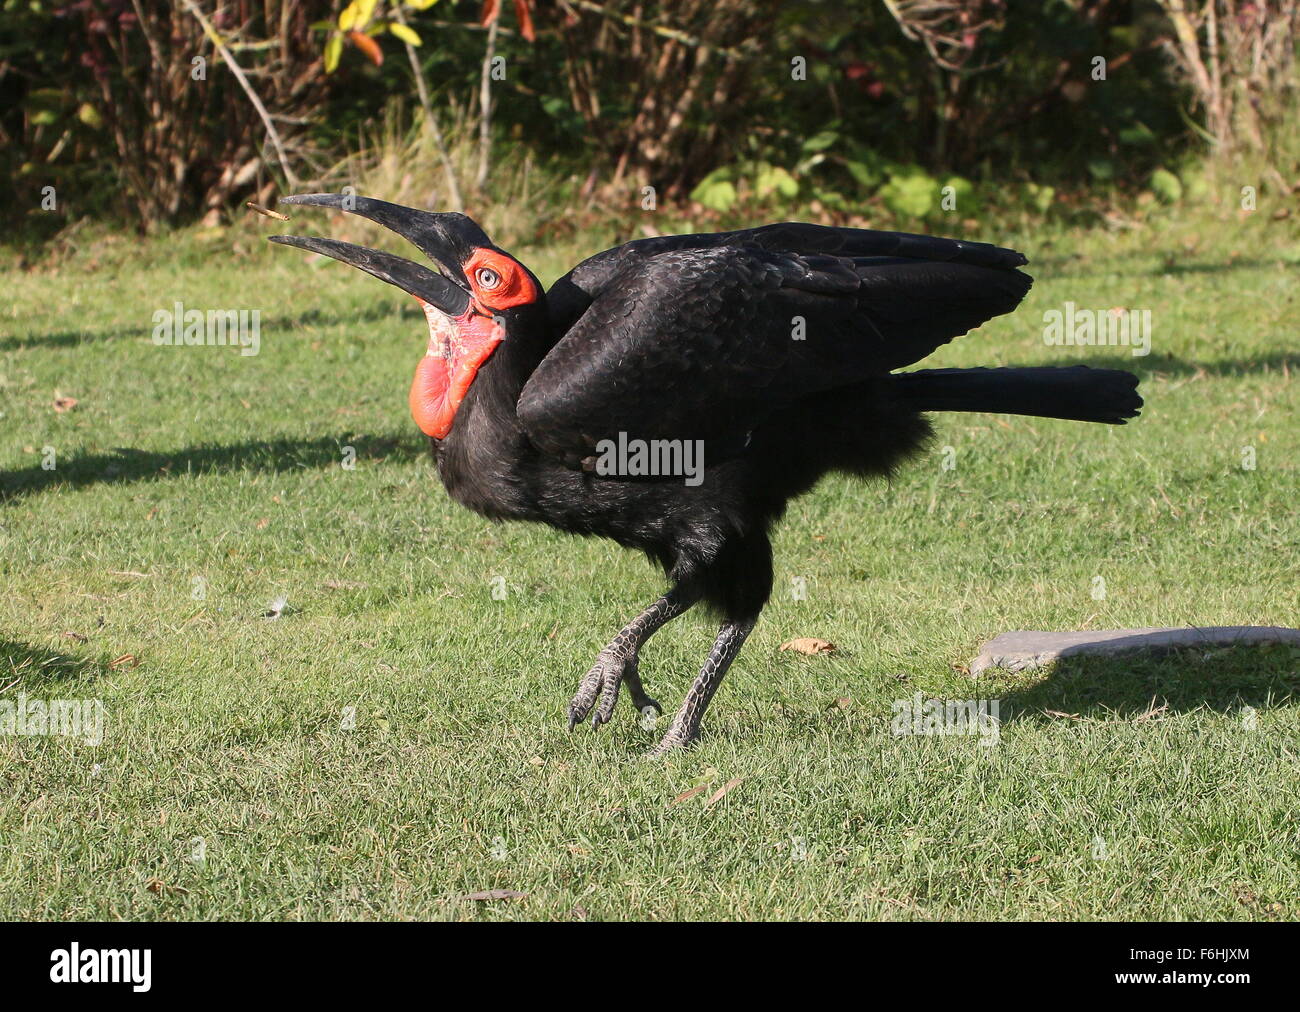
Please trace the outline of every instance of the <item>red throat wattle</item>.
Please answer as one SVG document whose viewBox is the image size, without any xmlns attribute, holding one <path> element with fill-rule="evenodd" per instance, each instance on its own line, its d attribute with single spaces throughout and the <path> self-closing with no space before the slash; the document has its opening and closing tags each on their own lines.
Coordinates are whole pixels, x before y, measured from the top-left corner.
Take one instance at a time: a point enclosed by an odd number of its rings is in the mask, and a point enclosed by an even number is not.
<svg viewBox="0 0 1300 1012">
<path fill-rule="evenodd" d="M 520 264 L 502 252 L 482 248 L 473 252 L 463 266 L 473 296 L 467 311 L 453 319 L 416 296 L 429 323 L 429 349 L 415 371 L 415 381 L 411 385 L 411 415 L 425 434 L 439 440 L 446 438 L 460 406 L 479 369 L 507 334 L 492 313 L 511 309 L 538 300 L 537 284 Z"/>
<path fill-rule="evenodd" d="M 452 319 L 417 298 L 425 312 L 430 331 L 428 350 L 417 368 L 409 396 L 410 411 L 419 428 L 426 434 L 437 439 L 444 439 L 450 430 L 457 410 L 480 368 L 504 337 L 504 331 L 493 318 L 479 315 L 472 306 L 463 316 Z"/>
<path fill-rule="evenodd" d="M 479 369 L 505 337 L 504 327 L 490 313 L 507 310 L 536 301 L 539 295 L 537 286 L 526 270 L 509 256 L 491 249 L 476 249 L 463 265 L 473 296 L 470 306 L 462 316 L 451 318 L 417 297 L 425 313 L 430 333 L 428 350 L 417 369 L 409 396 L 410 411 L 419 428 L 432 438 L 444 439 L 450 431 L 457 411 Z"/>
</svg>

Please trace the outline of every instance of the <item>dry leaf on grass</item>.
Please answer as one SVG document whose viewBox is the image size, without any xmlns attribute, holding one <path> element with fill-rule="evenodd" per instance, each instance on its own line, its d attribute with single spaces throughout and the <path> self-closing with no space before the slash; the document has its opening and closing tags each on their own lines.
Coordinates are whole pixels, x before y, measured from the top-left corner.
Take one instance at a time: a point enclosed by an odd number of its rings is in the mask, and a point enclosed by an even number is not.
<svg viewBox="0 0 1300 1012">
<path fill-rule="evenodd" d="M 793 639 L 781 645 L 779 649 L 783 651 L 792 650 L 796 652 L 808 655 L 830 654 L 836 651 L 836 646 L 832 643 L 822 639 L 810 637 L 802 637 Z"/>
<path fill-rule="evenodd" d="M 715 792 L 707 801 L 705 807 L 710 807 L 743 781 L 744 777 L 738 777 L 730 780 Z"/>
<path fill-rule="evenodd" d="M 150 892 L 161 895 L 164 892 L 175 894 L 188 894 L 190 890 L 179 886 L 169 885 L 159 878 L 153 877 L 145 881 L 145 888 Z"/>
<path fill-rule="evenodd" d="M 706 790 L 709 785 L 708 782 L 689 789 L 679 795 L 670 802 L 670 807 L 683 802 L 697 795 Z"/>
<path fill-rule="evenodd" d="M 109 670 L 119 670 L 133 668 L 137 667 L 140 663 L 139 658 L 135 655 L 128 653 L 119 656 L 108 663 Z"/>
<path fill-rule="evenodd" d="M 56 396 L 53 401 L 53 407 L 56 413 L 65 413 L 70 411 L 78 405 L 78 400 L 72 397 L 60 396 L 56 394 Z"/>
</svg>

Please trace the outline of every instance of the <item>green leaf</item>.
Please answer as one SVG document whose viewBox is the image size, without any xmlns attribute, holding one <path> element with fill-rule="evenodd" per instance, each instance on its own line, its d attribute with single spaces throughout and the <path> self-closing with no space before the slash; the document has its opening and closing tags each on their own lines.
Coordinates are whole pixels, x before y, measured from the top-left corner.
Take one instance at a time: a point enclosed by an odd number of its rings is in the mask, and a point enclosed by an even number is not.
<svg viewBox="0 0 1300 1012">
<path fill-rule="evenodd" d="M 691 191 L 690 198 L 708 208 L 722 213 L 729 210 L 737 203 L 737 192 L 731 180 L 733 170 L 730 166 L 717 169 L 710 173 Z"/>
<path fill-rule="evenodd" d="M 26 105 L 27 115 L 33 125 L 51 125 L 57 123 L 68 111 L 63 94 L 58 88 L 38 88 L 28 94 Z"/>
<path fill-rule="evenodd" d="M 1089 161 L 1087 167 L 1090 174 L 1098 181 L 1110 181 L 1114 176 L 1114 166 L 1109 160 L 1098 158 Z"/>
<path fill-rule="evenodd" d="M 973 193 L 974 187 L 970 181 L 963 177 L 957 175 L 953 175 L 944 180 L 944 185 L 953 187 L 958 196 L 968 196 Z"/>
<path fill-rule="evenodd" d="M 378 0 L 352 0 L 339 16 L 338 24 L 340 31 L 360 30 L 370 21 L 374 13 Z"/>
<path fill-rule="evenodd" d="M 1183 196 L 1183 187 L 1181 182 L 1175 174 L 1163 168 L 1158 168 L 1152 173 L 1150 181 L 1152 190 L 1163 203 L 1177 203 Z"/>
<path fill-rule="evenodd" d="M 394 22 L 388 25 L 389 32 L 411 46 L 422 46 L 422 41 L 419 35 L 412 29 L 408 26 L 403 24 Z"/>
<path fill-rule="evenodd" d="M 786 198 L 792 198 L 798 195 L 799 184 L 788 171 L 783 168 L 767 165 L 763 165 L 755 180 L 755 188 L 756 196 L 761 200 L 765 199 L 775 192 Z"/>
<path fill-rule="evenodd" d="M 804 142 L 801 147 L 802 151 L 808 153 L 826 150 L 837 142 L 840 135 L 834 131 L 826 130 L 818 133 Z"/>
<path fill-rule="evenodd" d="M 736 171 L 734 166 L 724 166 L 716 169 L 709 173 L 700 181 L 699 186 L 704 186 L 723 181 L 733 181 L 736 177 Z"/>
<path fill-rule="evenodd" d="M 812 194 L 814 199 L 830 210 L 846 212 L 851 210 L 849 202 L 839 193 L 830 189 L 816 188 Z"/>
<path fill-rule="evenodd" d="M 326 74 L 331 74 L 337 67 L 341 56 L 343 35 L 335 34 L 330 37 L 324 48 L 324 67 Z"/>
<path fill-rule="evenodd" d="M 1144 123 L 1137 123 L 1121 130 L 1118 135 L 1121 143 L 1127 145 L 1146 145 L 1155 143 L 1157 139 L 1155 134 Z"/>
<path fill-rule="evenodd" d="M 843 164 L 858 184 L 865 189 L 874 190 L 884 181 L 884 172 L 877 166 L 869 165 L 862 161 L 846 159 Z"/>
<path fill-rule="evenodd" d="M 353 29 L 357 22 L 359 14 L 359 5 L 358 0 L 355 0 L 347 5 L 339 15 L 338 20 L 338 27 L 340 31 L 345 32 Z"/>
<path fill-rule="evenodd" d="M 731 209 L 737 203 L 737 193 L 733 184 L 726 181 L 720 181 L 706 186 L 698 186 L 691 193 L 692 198 L 707 208 L 721 212 L 725 212 Z"/>
<path fill-rule="evenodd" d="M 888 183 L 881 189 L 880 194 L 887 207 L 896 214 L 918 218 L 927 216 L 933 208 L 939 190 L 935 180 L 922 172 L 917 174 L 899 175 L 891 177 Z"/>
<path fill-rule="evenodd" d="M 1032 183 L 1027 183 L 1024 190 L 1027 200 L 1037 209 L 1040 214 L 1046 214 L 1054 200 L 1055 194 L 1054 188 L 1050 186 L 1042 186 Z"/>
</svg>

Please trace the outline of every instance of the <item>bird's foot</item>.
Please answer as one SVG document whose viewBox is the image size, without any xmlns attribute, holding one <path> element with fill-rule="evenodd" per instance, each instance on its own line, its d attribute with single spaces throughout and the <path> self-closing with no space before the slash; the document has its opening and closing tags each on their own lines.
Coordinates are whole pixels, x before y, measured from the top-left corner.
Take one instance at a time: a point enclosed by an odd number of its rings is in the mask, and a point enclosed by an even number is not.
<svg viewBox="0 0 1300 1012">
<path fill-rule="evenodd" d="M 692 746 L 698 740 L 700 728 L 699 722 L 682 721 L 680 713 L 674 719 L 669 729 L 662 739 L 646 753 L 648 758 L 659 757 L 684 750 Z"/>
<path fill-rule="evenodd" d="M 638 660 L 636 654 L 623 654 L 607 649 L 599 654 L 594 664 L 583 678 L 568 708 L 568 724 L 570 731 L 590 713 L 592 727 L 596 728 L 610 720 L 619 695 L 621 685 L 626 681 L 633 707 L 648 720 L 657 713 L 663 714 L 659 703 L 644 692 L 638 674 Z"/>
<path fill-rule="evenodd" d="M 670 732 L 646 753 L 647 758 L 656 758 L 676 753 L 685 750 L 694 744 L 697 736 L 688 737 Z"/>
</svg>

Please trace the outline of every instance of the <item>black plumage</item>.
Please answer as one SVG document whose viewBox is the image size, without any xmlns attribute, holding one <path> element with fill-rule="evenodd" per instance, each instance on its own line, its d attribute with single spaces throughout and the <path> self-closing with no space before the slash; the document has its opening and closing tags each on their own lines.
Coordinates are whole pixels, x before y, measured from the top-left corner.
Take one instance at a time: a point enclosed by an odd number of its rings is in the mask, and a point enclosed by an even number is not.
<svg viewBox="0 0 1300 1012">
<path fill-rule="evenodd" d="M 1026 368 L 897 372 L 990 318 L 1014 310 L 1031 285 L 1022 254 L 992 245 L 906 234 L 789 223 L 735 232 L 643 239 L 592 256 L 543 293 L 535 278 L 461 215 L 435 215 L 356 197 L 354 210 L 412 238 L 457 288 L 451 296 L 384 253 L 329 250 L 318 240 L 276 237 L 356 264 L 439 308 L 458 335 L 483 334 L 491 316 L 502 339 L 477 354 L 462 401 L 451 407 L 450 431 L 433 441 L 440 475 L 453 499 L 489 517 L 541 522 L 571 533 L 603 536 L 646 553 L 666 571 L 671 588 L 602 650 L 570 706 L 570 726 L 592 713 L 593 725 L 608 721 L 623 683 L 638 709 L 658 705 L 643 692 L 638 673 L 639 649 L 656 628 L 699 601 L 720 615 L 718 640 L 660 748 L 682 746 L 697 737 L 701 714 L 771 593 L 772 563 L 768 532 L 790 502 L 833 469 L 865 476 L 886 475 L 923 446 L 931 432 L 924 410 L 990 410 L 1122 424 L 1141 407 L 1133 375 L 1115 370 Z M 703 470 L 694 486 L 679 474 L 648 477 L 602 470 L 599 459 L 619 439 L 703 447 Z M 434 368 L 454 373 L 466 363 L 450 351 Z M 334 195 L 309 195 L 290 202 L 343 206 Z"/>
</svg>

